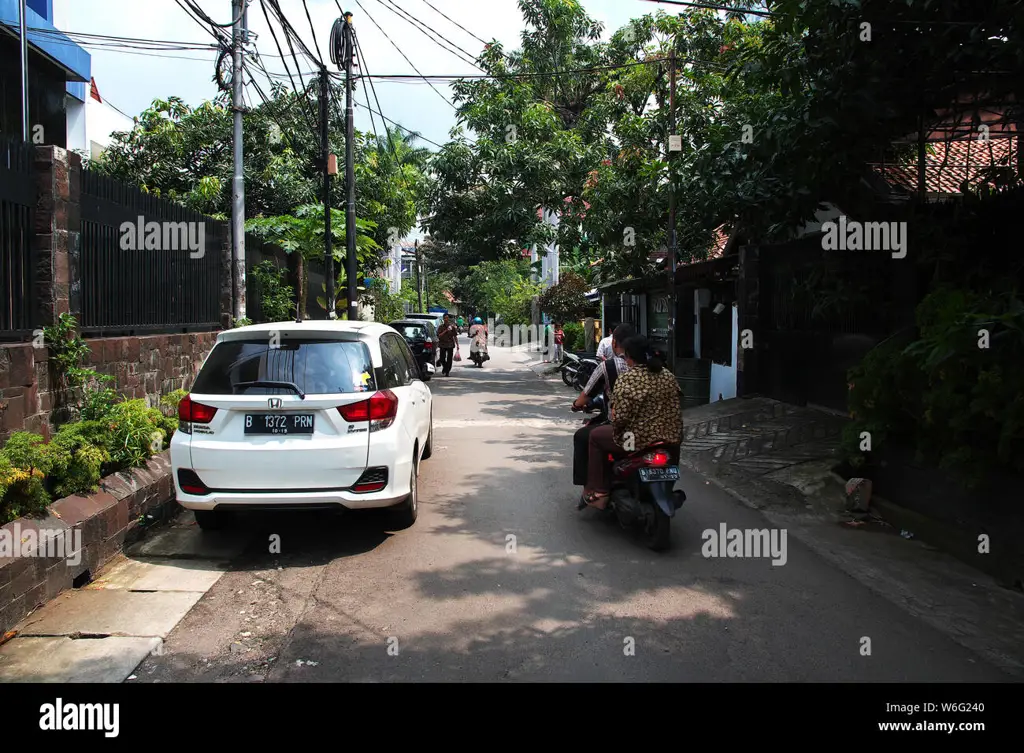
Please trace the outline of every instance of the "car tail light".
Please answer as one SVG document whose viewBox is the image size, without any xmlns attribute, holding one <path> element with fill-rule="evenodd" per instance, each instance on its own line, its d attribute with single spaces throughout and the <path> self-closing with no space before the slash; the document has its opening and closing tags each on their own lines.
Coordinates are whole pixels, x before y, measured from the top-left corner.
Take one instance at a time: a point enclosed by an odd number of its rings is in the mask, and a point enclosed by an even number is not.
<svg viewBox="0 0 1024 753">
<path fill-rule="evenodd" d="M 205 495 L 209 493 L 209 490 L 194 471 L 185 469 L 179 469 L 177 474 L 179 484 L 183 492 L 193 495 Z"/>
<path fill-rule="evenodd" d="M 376 393 L 366 400 L 338 407 L 338 411 L 345 420 L 352 423 L 366 421 L 375 423 L 373 430 L 388 428 L 393 422 L 397 414 L 398 398 L 391 390 L 383 390 Z"/>
<path fill-rule="evenodd" d="M 424 344 L 424 349 L 427 350 L 432 350 L 434 346 L 433 342 L 431 341 L 426 341 Z"/>
<path fill-rule="evenodd" d="M 658 450 L 644 455 L 643 459 L 646 464 L 653 466 L 667 466 L 670 462 L 670 455 L 664 451 Z"/>
<path fill-rule="evenodd" d="M 217 412 L 217 408 L 192 401 L 188 394 L 179 402 L 178 409 L 178 415 L 179 421 L 204 424 L 210 422 Z"/>
<path fill-rule="evenodd" d="M 387 486 L 388 480 L 388 470 L 385 466 L 366 470 L 352 487 L 352 491 L 356 493 L 369 493 L 381 491 Z"/>
</svg>

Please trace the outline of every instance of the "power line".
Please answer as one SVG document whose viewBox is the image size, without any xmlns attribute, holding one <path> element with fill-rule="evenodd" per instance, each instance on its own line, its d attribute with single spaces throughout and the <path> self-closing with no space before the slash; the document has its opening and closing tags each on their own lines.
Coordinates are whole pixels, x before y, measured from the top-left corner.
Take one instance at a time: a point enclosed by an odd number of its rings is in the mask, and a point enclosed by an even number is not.
<svg viewBox="0 0 1024 753">
<path fill-rule="evenodd" d="M 453 43 L 435 30 L 426 31 L 431 28 L 389 0 L 377 0 L 380 4 L 389 3 L 383 6 L 410 24 L 442 49 L 479 69 L 483 70 L 474 60 L 472 54 Z M 431 31 L 450 45 L 456 50 L 448 49 L 432 35 Z"/>
<path fill-rule="evenodd" d="M 203 11 L 194 0 L 183 0 L 193 11 L 197 16 L 210 25 L 217 28 L 229 28 L 233 27 L 240 22 L 245 11 L 244 5 L 239 16 L 229 23 L 223 24 L 219 24 Z"/>
<path fill-rule="evenodd" d="M 485 45 L 491 44 L 464 27 L 460 24 L 449 17 L 429 2 L 429 0 L 423 0 L 423 2 L 447 20 L 454 24 L 459 28 Z"/>
<path fill-rule="evenodd" d="M 651 2 L 690 7 L 697 9 L 715 10 L 722 11 L 767 17 L 776 17 L 781 14 L 773 12 L 738 8 L 712 4 L 689 2 L 685 2 L 681 0 L 645 0 Z"/>
<path fill-rule="evenodd" d="M 289 70 L 287 60 L 284 55 L 269 15 L 267 9 L 268 0 L 261 0 L 261 8 L 265 16 L 271 35 L 280 54 L 282 61 L 285 66 L 293 91 L 303 104 L 300 107 L 306 125 L 309 126 L 312 133 L 318 132 L 315 126 L 316 119 L 310 117 L 306 110 L 305 104 L 308 104 L 307 95 L 308 89 L 299 70 L 297 57 L 292 48 L 292 56 L 296 64 L 296 71 L 302 84 L 302 93 L 300 95 Z M 276 5 L 273 0 L 269 0 L 272 6 Z"/>
<path fill-rule="evenodd" d="M 191 9 L 191 6 L 185 4 L 185 0 L 174 0 L 191 19 L 197 23 L 219 43 L 223 43 L 227 34 L 218 28 L 210 29 L 203 20 L 201 16 L 206 14 L 196 15 L 195 11 Z"/>
<path fill-rule="evenodd" d="M 420 133 L 406 128 L 396 121 L 390 119 L 377 110 L 375 110 L 368 105 L 355 100 L 355 103 L 377 114 L 383 120 L 395 126 L 401 130 L 439 148 L 444 148 L 444 145 L 438 143 L 427 138 Z"/>
<path fill-rule="evenodd" d="M 390 37 L 365 9 L 360 0 L 355 0 L 357 4 L 360 8 L 385 37 L 421 78 L 430 85 L 433 90 L 443 99 L 448 106 L 457 111 L 457 107 L 435 87 L 430 82 L 416 67 L 409 58 L 401 49 Z M 335 1 L 341 11 L 340 0 Z"/>
<path fill-rule="evenodd" d="M 324 60 L 319 47 L 316 37 L 316 31 L 308 7 L 307 0 L 303 0 L 303 5 L 311 31 L 315 49 L 316 47 L 317 55 L 322 67 L 325 66 Z"/>
</svg>

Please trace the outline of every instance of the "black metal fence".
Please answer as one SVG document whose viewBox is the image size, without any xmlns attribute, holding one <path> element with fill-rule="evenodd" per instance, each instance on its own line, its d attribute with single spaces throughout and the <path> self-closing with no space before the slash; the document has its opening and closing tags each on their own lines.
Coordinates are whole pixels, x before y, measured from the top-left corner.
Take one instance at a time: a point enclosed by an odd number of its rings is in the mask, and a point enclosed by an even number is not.
<svg viewBox="0 0 1024 753">
<path fill-rule="evenodd" d="M 80 294 L 81 328 L 86 336 L 112 336 L 212 330 L 220 328 L 221 249 L 227 238 L 227 225 L 111 178 L 85 169 L 81 170 L 81 244 L 72 261 L 72 297 Z"/>
<path fill-rule="evenodd" d="M 17 341 L 30 338 L 37 322 L 35 272 L 34 256 L 32 252 L 32 238 L 34 230 L 34 209 L 36 202 L 35 174 L 33 170 L 34 146 L 20 141 L 0 140 L 0 340 Z"/>
</svg>

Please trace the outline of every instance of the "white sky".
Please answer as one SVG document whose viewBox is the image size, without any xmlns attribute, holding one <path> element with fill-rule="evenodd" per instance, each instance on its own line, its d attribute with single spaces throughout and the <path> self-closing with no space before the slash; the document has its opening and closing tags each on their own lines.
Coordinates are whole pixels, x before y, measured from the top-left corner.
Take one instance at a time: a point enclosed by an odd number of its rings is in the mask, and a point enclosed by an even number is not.
<svg viewBox="0 0 1024 753">
<path fill-rule="evenodd" d="M 132 117 L 148 107 L 153 99 L 177 96 L 192 106 L 214 97 L 218 91 L 212 80 L 217 53 L 212 50 L 154 51 L 105 46 L 102 40 L 78 41 L 92 56 L 92 71 L 102 98 Z M 56 25 L 64 31 L 211 45 L 214 39 L 173 0 L 54 0 Z M 417 73 L 368 17 L 368 13 L 424 75 L 481 73 L 476 68 L 433 42 L 382 0 L 341 0 L 341 9 L 351 11 L 369 74 L 413 74 Z M 508 49 L 518 48 L 523 25 L 516 0 L 392 0 L 399 7 L 475 57 L 483 44 L 432 9 L 432 5 L 482 39 L 497 38 Z M 380 107 L 372 100 L 369 104 L 391 119 L 433 141 L 444 144 L 455 121 L 454 112 L 425 82 L 374 81 Z M 662 9 L 671 13 L 681 8 L 643 0 L 580 0 L 590 16 L 605 24 L 605 38 L 633 18 Z M 271 72 L 285 72 L 258 0 L 253 0 L 249 9 L 249 29 L 259 37 L 253 42 Z M 319 48 L 332 71 L 328 48 L 331 25 L 341 15 L 336 0 L 307 0 Z M 316 52 L 302 0 L 279 0 L 282 10 L 310 49 Z M 231 19 L 231 0 L 198 0 L 198 5 L 219 24 Z M 369 111 L 356 105 L 355 127 L 370 131 Z M 294 77 L 295 67 L 277 22 L 274 26 Z M 247 104 L 259 104 L 259 94 L 250 86 L 247 90 Z M 451 91 L 445 82 L 431 82 L 448 99 Z M 313 69 L 312 63 L 299 53 L 303 72 Z M 354 98 L 366 102 L 361 86 Z M 268 92 L 266 80 L 259 80 L 264 92 Z M 382 129 L 379 117 L 375 116 L 378 133 Z"/>
</svg>

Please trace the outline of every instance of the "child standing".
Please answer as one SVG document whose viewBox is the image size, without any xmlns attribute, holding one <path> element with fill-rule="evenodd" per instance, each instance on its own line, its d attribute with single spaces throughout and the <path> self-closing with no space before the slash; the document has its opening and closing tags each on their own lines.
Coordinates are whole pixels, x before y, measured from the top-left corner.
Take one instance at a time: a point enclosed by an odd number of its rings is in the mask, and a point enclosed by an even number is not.
<svg viewBox="0 0 1024 753">
<path fill-rule="evenodd" d="M 554 342 L 555 346 L 554 361 L 556 363 L 561 363 L 563 356 L 564 333 L 561 322 L 556 322 L 554 326 Z"/>
</svg>

